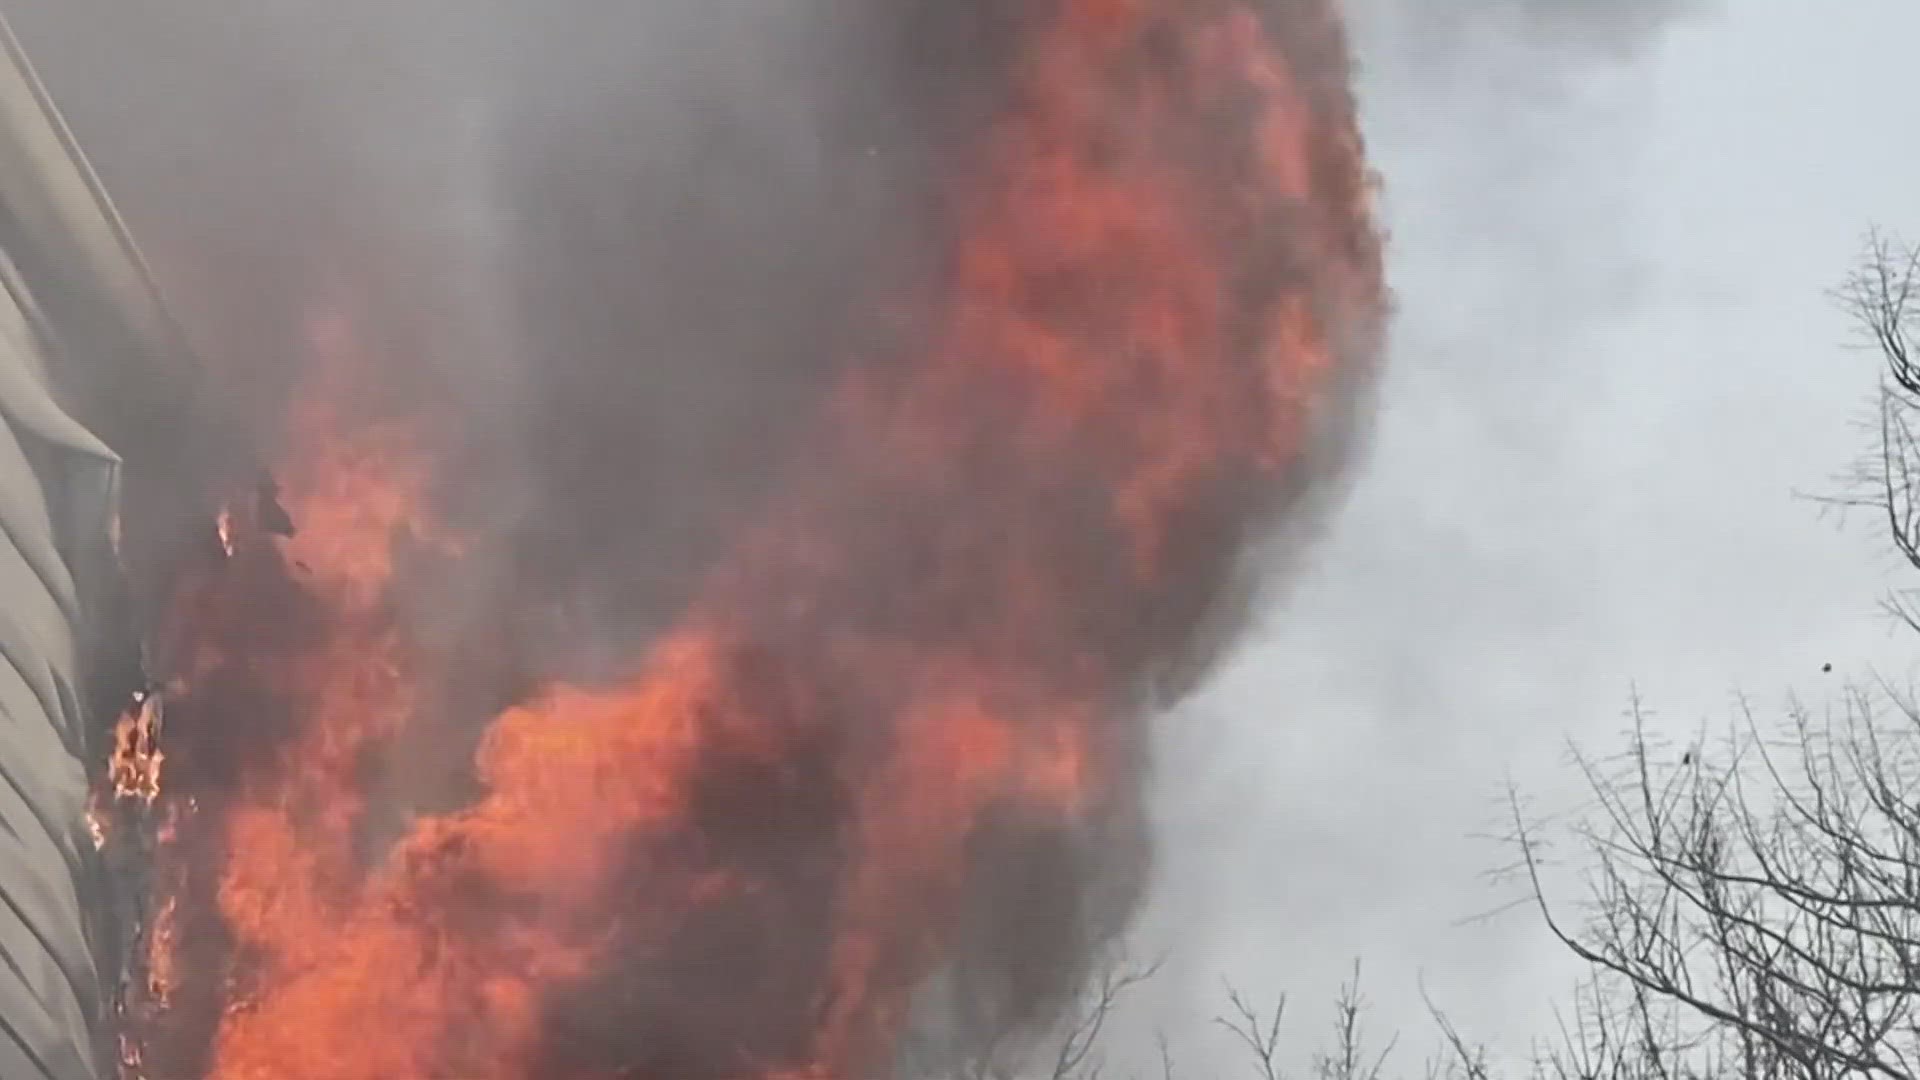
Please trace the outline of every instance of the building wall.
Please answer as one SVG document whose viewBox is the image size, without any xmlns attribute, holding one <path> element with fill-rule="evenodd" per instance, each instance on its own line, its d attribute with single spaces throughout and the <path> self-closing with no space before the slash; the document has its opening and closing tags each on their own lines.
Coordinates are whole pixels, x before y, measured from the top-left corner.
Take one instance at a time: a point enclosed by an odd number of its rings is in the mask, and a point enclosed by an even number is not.
<svg viewBox="0 0 1920 1080">
<path fill-rule="evenodd" d="M 157 582 L 163 537 L 200 516 L 189 500 L 151 498 L 163 485 L 122 480 L 182 472 L 165 447 L 178 441 L 194 390 L 180 362 L 186 355 L 122 226 L 4 22 L 0 20 L 0 787 L 0 1080 L 97 1080 L 114 1072 L 112 1006 L 131 928 L 86 823 L 90 780 L 106 762 L 108 726 L 138 672 L 138 618 L 130 612 L 126 555 L 140 556 Z M 135 514 L 140 541 L 119 546 L 122 491 L 138 487 L 150 509 Z"/>
<path fill-rule="evenodd" d="M 42 374 L 47 356 L 11 288 L 0 300 L 0 879 L 0 1078 L 28 1080 L 85 1080 L 96 1076 L 109 988 L 97 956 L 112 964 L 113 932 L 102 927 L 101 867 L 86 828 L 89 760 L 105 752 L 86 702 L 89 605 L 95 585 L 112 569 L 107 554 L 118 462 L 106 447 L 56 405 Z"/>
</svg>

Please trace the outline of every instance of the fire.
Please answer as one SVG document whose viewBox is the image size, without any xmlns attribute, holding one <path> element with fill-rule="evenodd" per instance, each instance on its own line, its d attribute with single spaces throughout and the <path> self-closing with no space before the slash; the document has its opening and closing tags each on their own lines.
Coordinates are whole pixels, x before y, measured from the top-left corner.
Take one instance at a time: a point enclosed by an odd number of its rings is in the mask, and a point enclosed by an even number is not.
<svg viewBox="0 0 1920 1080">
<path fill-rule="evenodd" d="M 143 691 L 136 694 L 114 726 L 108 780 L 115 799 L 136 799 L 149 805 L 159 796 L 161 772 L 165 757 L 160 745 L 163 710 L 161 695 Z"/>
<path fill-rule="evenodd" d="M 184 582 L 172 621 L 168 782 L 158 787 L 158 712 L 128 729 L 126 790 L 160 804 L 169 830 L 156 866 L 158 908 L 129 1060 L 153 1077 L 264 1080 L 799 1077 L 844 1080 L 884 1073 L 922 985 L 968 947 L 977 864 L 1001 834 L 1067 836 L 1094 829 L 1131 797 L 1142 721 L 1159 681 L 1177 679 L 1263 522 L 1300 486 L 1327 403 L 1369 358 L 1382 291 L 1339 29 L 1326 0 L 1286 0 L 1271 11 L 1225 0 L 1061 0 L 1026 34 L 1017 99 L 981 146 L 957 198 L 946 294 L 908 355 L 876 357 L 831 392 L 781 491 L 731 551 L 719 553 L 690 610 L 611 686 L 550 685 L 493 717 L 472 758 L 470 795 L 455 807 L 412 807 L 382 795 L 449 720 L 449 664 L 421 625 L 414 582 L 452 576 L 487 538 L 451 536 L 432 511 L 436 458 L 418 425 L 357 410 L 379 365 L 347 314 L 315 321 L 313 378 L 290 417 L 275 473 L 219 516 L 222 562 Z"/>
</svg>

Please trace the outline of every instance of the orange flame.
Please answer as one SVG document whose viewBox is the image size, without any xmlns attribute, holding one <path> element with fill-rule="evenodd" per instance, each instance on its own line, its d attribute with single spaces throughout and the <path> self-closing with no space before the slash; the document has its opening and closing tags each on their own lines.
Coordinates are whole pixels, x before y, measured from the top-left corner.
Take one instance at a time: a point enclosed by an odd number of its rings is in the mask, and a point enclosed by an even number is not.
<svg viewBox="0 0 1920 1080">
<path fill-rule="evenodd" d="M 466 550 L 428 517 L 434 460 L 407 427 L 350 416 L 363 364 L 341 320 L 317 328 L 318 380 L 288 425 L 284 512 L 298 530 L 276 536 L 261 506 L 221 515 L 226 566 L 183 591 L 184 673 L 176 726 L 199 722 L 180 756 L 199 781 L 174 791 L 177 837 L 163 850 L 144 1060 L 225 1080 L 714 1076 L 854 1078 L 882 1071 L 918 988 L 957 945 L 973 839 L 993 812 L 1068 829 L 1099 816 L 1125 776 L 1142 688 L 1178 658 L 1208 599 L 1224 591 L 1262 508 L 1298 482 L 1317 414 L 1368 349 L 1381 294 L 1362 163 L 1347 90 L 1291 65 L 1344 63 L 1337 25 L 1324 0 L 1294 0 L 1273 14 L 1223 0 L 1064 0 L 1030 39 L 1019 103 L 995 130 L 961 202 L 948 297 L 917 354 L 863 369 L 840 388 L 780 496 L 715 568 L 689 613 L 613 688 L 553 686 L 493 719 L 473 761 L 477 794 L 462 808 L 397 820 L 369 794 L 369 771 L 437 710 L 435 662 L 410 617 L 404 585 L 423 560 L 457 564 Z M 687 942 L 704 939 L 721 911 L 732 950 L 724 1003 L 631 974 L 685 970 Z M 637 1061 L 568 1036 L 569 1010 L 586 998 L 618 1011 L 654 1049 Z M 222 747 L 219 725 L 276 725 L 247 755 Z M 700 1050 L 673 1046 L 675 1016 L 723 1029 Z M 222 970 L 188 970 L 188 939 L 222 962 Z"/>
<path fill-rule="evenodd" d="M 108 778 L 114 796 L 119 799 L 136 799 L 149 805 L 158 797 L 165 754 L 160 748 L 162 700 L 158 694 L 139 692 L 115 724 Z"/>
</svg>

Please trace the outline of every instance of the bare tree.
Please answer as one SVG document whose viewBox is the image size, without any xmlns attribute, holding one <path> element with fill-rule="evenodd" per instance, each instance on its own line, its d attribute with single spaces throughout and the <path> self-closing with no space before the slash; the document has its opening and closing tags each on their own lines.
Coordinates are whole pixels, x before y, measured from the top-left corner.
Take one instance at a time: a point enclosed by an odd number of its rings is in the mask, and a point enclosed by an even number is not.
<svg viewBox="0 0 1920 1080">
<path fill-rule="evenodd" d="M 1677 1008 L 1681 1019 L 1637 1033 L 1640 1063 L 1659 1067 L 1647 1076 L 1736 1075 L 1754 1077 L 1920 1076 L 1920 713 L 1909 696 L 1884 686 L 1850 693 L 1831 715 L 1795 707 L 1783 732 L 1764 732 L 1749 710 L 1721 749 L 1698 747 L 1677 762 L 1656 747 L 1637 708 L 1629 752 L 1613 762 L 1579 759 L 1596 799 L 1591 815 L 1569 829 L 1584 866 L 1585 897 L 1573 910 L 1551 898 L 1543 831 L 1512 803 L 1523 881 L 1552 934 L 1600 975 L 1596 985 L 1631 996 L 1643 1021 L 1660 1007 Z"/>
<path fill-rule="evenodd" d="M 1627 1077 L 1915 1077 L 1920 1074 L 1920 713 L 1911 694 L 1885 681 L 1849 690 L 1825 713 L 1794 706 L 1783 724 L 1767 729 L 1746 709 L 1721 745 L 1671 753 L 1654 742 L 1637 701 L 1626 752 L 1613 760 L 1578 757 L 1593 797 L 1588 816 L 1558 834 L 1572 840 L 1585 894 L 1574 904 L 1554 896 L 1546 830 L 1513 798 L 1509 807 L 1526 893 L 1555 937 L 1595 972 L 1580 1031 L 1562 1031 L 1564 1047 L 1604 1047 L 1600 1060 L 1555 1058 L 1550 1071 L 1561 1075 Z M 1833 505 L 1872 510 L 1905 563 L 1920 570 L 1920 249 L 1875 232 L 1859 263 L 1833 295 L 1883 363 L 1870 448 Z M 1889 608 L 1910 627 L 1920 631 L 1920 591 L 1890 597 Z"/>
<path fill-rule="evenodd" d="M 1397 1034 L 1375 1051 L 1365 1023 L 1369 1007 L 1361 987 L 1361 966 L 1356 960 L 1351 976 L 1341 987 L 1334 1002 L 1331 1039 L 1310 1055 L 1306 1071 L 1308 1080 L 1388 1080 L 1387 1065 L 1399 1042 Z M 1253 1080 L 1291 1080 L 1285 1062 L 1287 1047 L 1283 1026 L 1287 1012 L 1287 1000 L 1283 995 L 1268 1010 L 1257 1007 L 1241 992 L 1230 984 L 1226 987 L 1227 1011 L 1213 1020 L 1244 1053 L 1248 1064 L 1243 1071 Z"/>
<path fill-rule="evenodd" d="M 957 1042 L 921 1038 L 894 1072 L 908 1080 L 1168 1080 L 1186 1076 L 1217 1080 L 1490 1080 L 1692 1080 L 1782 1080 L 1809 1074 L 1763 1065 L 1763 1055 L 1743 1057 L 1709 1026 L 1687 1023 L 1686 1010 L 1650 991 L 1602 977 L 1580 986 L 1552 1037 L 1536 1041 L 1515 1070 L 1503 1070 L 1484 1047 L 1469 1040 L 1430 997 L 1426 1003 L 1440 1036 L 1438 1053 L 1422 1062 L 1417 1074 L 1396 1070 L 1397 1034 L 1378 1041 L 1369 1029 L 1370 1004 L 1362 991 L 1359 962 L 1332 1002 L 1330 1032 L 1304 1048 L 1288 1025 L 1288 1002 L 1284 995 L 1265 1008 L 1229 983 L 1224 990 L 1224 1010 L 1212 1020 L 1236 1054 L 1183 1063 L 1164 1034 L 1155 1041 L 1156 1060 L 1114 1060 L 1105 1040 L 1115 1031 L 1124 997 L 1157 974 L 1161 965 L 1134 963 L 1122 953 L 1114 956 L 1050 1033 L 1012 1033 Z M 1737 1060 L 1763 1066 L 1744 1070 L 1730 1065 Z"/>
<path fill-rule="evenodd" d="M 1649 993 L 1612 993 L 1599 979 L 1579 987 L 1556 1033 L 1533 1044 L 1530 1054 L 1519 1057 L 1516 1069 L 1503 1069 L 1486 1047 L 1467 1038 L 1438 1004 L 1426 996 L 1428 1010 L 1440 1036 L 1438 1053 L 1422 1062 L 1422 1080 L 1499 1080 L 1513 1074 L 1528 1080 L 1703 1080 L 1736 1075 L 1719 1068 L 1723 1058 L 1686 1029 L 1678 1009 L 1664 1008 Z M 1389 1069 L 1400 1041 L 1396 1034 L 1376 1050 L 1365 1021 L 1369 1006 L 1360 988 L 1358 963 L 1334 1002 L 1331 1038 L 1309 1058 L 1301 1080 L 1397 1080 L 1404 1075 Z M 1229 1012 L 1214 1022 L 1230 1032 L 1244 1053 L 1245 1064 L 1234 1072 L 1251 1080 L 1291 1080 L 1285 1065 L 1284 999 L 1272 1010 L 1259 1010 L 1230 988 L 1228 994 Z"/>
<path fill-rule="evenodd" d="M 1842 493 L 1822 500 L 1840 507 L 1862 508 L 1883 518 L 1888 539 L 1909 565 L 1920 570 L 1920 248 L 1878 231 L 1870 233 L 1857 265 L 1832 295 L 1836 303 L 1854 320 L 1862 346 L 1878 354 L 1882 371 L 1868 452 L 1846 478 Z M 1890 597 L 1889 609 L 1910 627 L 1920 631 L 1920 609 L 1915 606 L 1916 594 L 1910 589 Z"/>
</svg>

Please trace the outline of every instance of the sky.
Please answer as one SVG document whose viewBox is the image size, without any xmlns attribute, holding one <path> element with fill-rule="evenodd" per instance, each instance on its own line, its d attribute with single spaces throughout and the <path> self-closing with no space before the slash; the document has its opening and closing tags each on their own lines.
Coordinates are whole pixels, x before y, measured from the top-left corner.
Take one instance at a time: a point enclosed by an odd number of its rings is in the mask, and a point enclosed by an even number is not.
<svg viewBox="0 0 1920 1080">
<path fill-rule="evenodd" d="M 1235 660 L 1166 730 L 1158 794 L 1163 862 L 1147 938 L 1177 941 L 1176 983 L 1155 1005 L 1174 1030 L 1200 1031 L 1228 978 L 1258 1001 L 1291 992 L 1302 1031 L 1317 1036 L 1327 999 L 1358 958 L 1381 1032 L 1403 1026 L 1411 1047 L 1427 1035 L 1420 982 L 1472 1037 L 1510 1047 L 1544 1031 L 1573 973 L 1529 913 L 1460 925 L 1511 897 L 1481 877 L 1504 853 L 1475 835 L 1495 825 L 1505 783 L 1552 803 L 1579 794 L 1567 749 L 1618 750 L 1633 690 L 1674 738 L 1730 720 L 1738 693 L 1771 716 L 1794 694 L 1817 706 L 1850 679 L 1908 672 L 1912 645 L 1875 608 L 1899 569 L 1867 519 L 1838 522 L 1795 492 L 1823 493 L 1862 448 L 1876 365 L 1824 292 L 1847 272 L 1869 225 L 1920 235 L 1920 143 L 1899 135 L 1920 8 L 1904 0 L 1729 0 L 1618 40 L 1577 24 L 1548 37 L 1488 24 L 1442 48 L 1412 29 L 1413 0 L 1353 0 L 1364 119 L 1382 184 L 1397 314 L 1371 451 L 1338 513 Z"/>
</svg>

